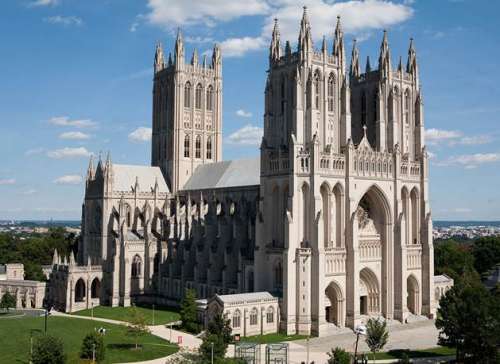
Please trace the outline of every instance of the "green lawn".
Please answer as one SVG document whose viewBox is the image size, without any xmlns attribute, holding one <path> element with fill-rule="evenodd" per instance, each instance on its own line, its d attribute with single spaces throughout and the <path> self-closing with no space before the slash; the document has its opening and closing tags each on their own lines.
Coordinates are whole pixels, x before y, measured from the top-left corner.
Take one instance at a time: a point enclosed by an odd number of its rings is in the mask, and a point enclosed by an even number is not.
<svg viewBox="0 0 500 364">
<path fill-rule="evenodd" d="M 455 356 L 455 349 L 444 347 L 437 347 L 433 348 L 421 350 L 391 350 L 387 352 L 381 352 L 375 354 L 375 359 L 401 359 L 406 352 L 409 358 L 423 358 L 428 357 L 451 356 Z M 372 358 L 372 354 L 370 352 L 369 356 L 370 360 Z"/>
<path fill-rule="evenodd" d="M 133 307 L 120 307 L 96 306 L 93 310 L 94 317 L 97 317 L 122 321 L 129 321 L 130 317 L 130 311 Z M 160 307 L 155 307 L 154 314 L 154 325 L 164 324 L 175 321 L 179 321 L 180 317 L 179 313 L 170 308 Z M 137 306 L 136 309 L 143 314 L 149 326 L 153 324 L 153 308 L 142 306 Z M 74 315 L 89 316 L 92 316 L 91 309 L 78 311 L 73 313 Z"/>
<path fill-rule="evenodd" d="M 94 331 L 95 327 L 103 327 L 107 330 L 104 340 L 106 347 L 106 360 L 102 363 L 109 363 L 128 362 L 148 360 L 166 356 L 177 351 L 177 347 L 158 337 L 149 334 L 139 338 L 139 342 L 143 348 L 139 350 L 133 350 L 134 344 L 134 338 L 125 335 L 125 326 L 108 324 L 95 321 L 72 318 L 49 316 L 48 321 L 48 334 L 59 337 L 63 340 L 68 363 L 80 363 L 79 352 L 83 338 L 88 332 Z M 0 363 L 28 363 L 30 343 L 30 333 L 32 329 L 44 330 L 44 317 L 25 317 L 23 318 L 7 318 L 0 320 L 0 336 L 1 350 Z"/>
<path fill-rule="evenodd" d="M 241 341 L 257 343 L 262 344 L 273 343 L 277 343 L 287 341 L 300 340 L 308 338 L 304 335 L 287 335 L 279 333 L 272 333 L 274 334 L 261 335 L 245 337 L 240 338 Z"/>
</svg>

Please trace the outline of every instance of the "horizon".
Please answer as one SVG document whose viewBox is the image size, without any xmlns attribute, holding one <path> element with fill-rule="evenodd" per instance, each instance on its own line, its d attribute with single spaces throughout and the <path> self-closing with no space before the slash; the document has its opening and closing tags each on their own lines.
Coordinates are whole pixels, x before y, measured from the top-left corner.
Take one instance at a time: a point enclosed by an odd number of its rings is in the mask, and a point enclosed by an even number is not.
<svg viewBox="0 0 500 364">
<path fill-rule="evenodd" d="M 173 49 L 176 28 L 181 28 L 185 39 L 187 62 L 195 46 L 202 56 L 216 43 L 221 44 L 223 61 L 223 160 L 257 157 L 262 133 L 265 76 L 268 62 L 268 48 L 273 18 L 278 17 L 283 41 L 296 39 L 303 5 L 307 5 L 316 49 L 320 46 L 323 33 L 331 50 L 336 16 L 340 14 L 346 37 L 346 52 L 349 64 L 353 38 L 357 38 L 363 70 L 367 54 L 375 67 L 383 30 L 387 29 L 394 68 L 400 54 L 405 64 L 410 36 L 414 37 L 423 89 L 426 135 L 426 144 L 430 153 L 430 204 L 434 221 L 500 221 L 500 194 L 496 191 L 500 181 L 500 157 L 498 119 L 499 82 L 496 61 L 500 55 L 500 35 L 496 30 L 495 14 L 500 10 L 499 3 L 448 0 L 437 3 L 410 0 L 392 1 L 339 1 L 332 3 L 325 0 L 282 1 L 254 0 L 247 2 L 235 0 L 233 6 L 195 12 L 183 1 L 140 1 L 125 4 L 117 0 L 76 2 L 72 0 L 16 0 L 0 6 L 7 20 L 0 24 L 5 56 L 0 61 L 4 74 L 0 95 L 5 105 L 0 112 L 0 151 L 9 156 L 0 169 L 0 220 L 79 220 L 84 190 L 84 181 L 89 157 L 109 150 L 115 163 L 150 165 L 152 71 L 155 45 L 161 39 L 166 54 Z"/>
</svg>

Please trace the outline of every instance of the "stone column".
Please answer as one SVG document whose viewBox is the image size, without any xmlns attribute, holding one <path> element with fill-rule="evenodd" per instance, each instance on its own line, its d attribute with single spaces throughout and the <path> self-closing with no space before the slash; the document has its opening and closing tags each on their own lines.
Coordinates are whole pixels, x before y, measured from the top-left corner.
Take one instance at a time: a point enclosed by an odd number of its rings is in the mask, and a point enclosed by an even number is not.
<svg viewBox="0 0 500 364">
<path fill-rule="evenodd" d="M 353 328 L 359 323 L 360 308 L 359 295 L 359 253 L 358 230 L 358 219 L 355 212 L 351 215 L 349 240 L 346 245 L 347 249 L 346 272 L 346 323 L 348 327 Z"/>
</svg>

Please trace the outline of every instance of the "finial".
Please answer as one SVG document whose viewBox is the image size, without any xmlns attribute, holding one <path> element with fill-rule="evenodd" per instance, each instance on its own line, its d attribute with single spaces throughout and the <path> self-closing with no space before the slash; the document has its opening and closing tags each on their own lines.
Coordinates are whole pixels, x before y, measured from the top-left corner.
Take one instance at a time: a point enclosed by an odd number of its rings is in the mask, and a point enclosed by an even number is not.
<svg viewBox="0 0 500 364">
<path fill-rule="evenodd" d="M 367 136 L 367 128 L 366 124 L 364 125 L 363 126 L 363 131 L 364 135 L 363 138 L 366 138 Z"/>
</svg>

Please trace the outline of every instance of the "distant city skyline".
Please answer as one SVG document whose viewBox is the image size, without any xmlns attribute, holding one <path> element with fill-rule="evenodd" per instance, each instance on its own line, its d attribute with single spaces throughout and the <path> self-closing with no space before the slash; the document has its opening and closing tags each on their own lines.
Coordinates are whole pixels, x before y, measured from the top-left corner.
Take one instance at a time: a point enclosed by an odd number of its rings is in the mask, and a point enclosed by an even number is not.
<svg viewBox="0 0 500 364">
<path fill-rule="evenodd" d="M 137 1 L 14 0 L 0 5 L 4 21 L 0 22 L 0 36 L 4 49 L 1 65 L 0 151 L 5 155 L 0 171 L 0 219 L 79 219 L 81 212 L 84 179 L 89 157 L 110 152 L 114 161 L 146 165 L 150 161 L 152 69 L 155 44 L 161 40 L 167 54 L 172 51 L 176 29 L 182 28 L 187 46 L 186 59 L 196 46 L 201 56 L 217 42 L 222 46 L 224 87 L 224 124 L 223 157 L 227 160 L 259 155 L 270 28 L 274 17 L 279 18 L 282 38 L 296 42 L 302 5 L 308 6 L 316 49 L 323 35 L 331 42 L 337 14 L 342 17 L 347 39 L 346 50 L 349 55 L 353 39 L 357 38 L 364 66 L 367 54 L 375 67 L 383 28 L 388 30 L 393 65 L 397 65 L 399 55 L 406 56 L 409 35 L 414 36 L 420 68 L 425 106 L 426 141 L 431 154 L 430 191 L 432 212 L 434 220 L 500 220 L 500 163 L 498 102 L 500 77 L 498 70 L 500 36 L 496 28 L 496 15 L 500 9 L 500 4 L 485 1 L 445 0 L 439 2 L 413 1 L 339 1 L 311 0 L 303 1 L 233 0 L 230 6 L 221 6 L 220 1 Z"/>
</svg>

